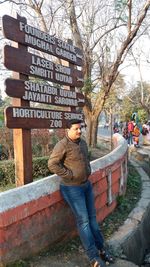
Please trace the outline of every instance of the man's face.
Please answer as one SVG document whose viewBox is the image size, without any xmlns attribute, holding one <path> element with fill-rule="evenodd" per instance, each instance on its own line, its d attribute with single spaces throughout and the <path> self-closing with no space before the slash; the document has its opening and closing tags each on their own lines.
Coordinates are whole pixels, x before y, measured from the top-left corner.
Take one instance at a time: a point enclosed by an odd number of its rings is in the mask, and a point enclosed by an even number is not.
<svg viewBox="0 0 150 267">
<path fill-rule="evenodd" d="M 68 137 L 72 140 L 74 141 L 80 138 L 81 134 L 81 124 L 79 123 L 77 124 L 73 124 L 69 130 L 68 128 L 67 134 L 68 132 Z"/>
</svg>

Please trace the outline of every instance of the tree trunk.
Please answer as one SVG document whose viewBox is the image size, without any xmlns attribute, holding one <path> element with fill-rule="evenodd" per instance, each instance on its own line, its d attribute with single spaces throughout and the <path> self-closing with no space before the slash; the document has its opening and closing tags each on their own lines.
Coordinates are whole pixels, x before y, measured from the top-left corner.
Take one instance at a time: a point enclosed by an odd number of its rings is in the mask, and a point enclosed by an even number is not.
<svg viewBox="0 0 150 267">
<path fill-rule="evenodd" d="M 98 118 L 94 118 L 93 123 L 92 121 L 93 128 L 92 126 L 91 140 L 91 147 L 94 147 L 95 148 L 97 144 L 97 140 L 98 130 Z"/>
<path fill-rule="evenodd" d="M 92 115 L 89 111 L 88 114 L 85 114 L 85 119 L 87 126 L 86 137 L 86 141 L 88 145 L 88 146 L 95 147 L 96 147 L 97 143 L 97 139 L 98 125 L 98 119 L 99 115 Z"/>
</svg>

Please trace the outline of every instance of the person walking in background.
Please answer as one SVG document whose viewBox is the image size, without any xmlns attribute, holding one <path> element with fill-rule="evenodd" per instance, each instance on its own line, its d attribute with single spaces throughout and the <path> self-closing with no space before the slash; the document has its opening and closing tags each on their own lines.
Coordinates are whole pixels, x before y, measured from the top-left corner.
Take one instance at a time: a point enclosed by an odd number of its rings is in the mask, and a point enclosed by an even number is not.
<svg viewBox="0 0 150 267">
<path fill-rule="evenodd" d="M 123 130 L 123 134 L 122 134 L 124 138 L 128 141 L 129 136 L 128 129 L 128 125 L 126 125 Z"/>
<path fill-rule="evenodd" d="M 115 122 L 113 128 L 114 133 L 119 133 L 119 127 L 118 122 Z"/>
<path fill-rule="evenodd" d="M 134 144 L 133 143 L 133 137 L 132 133 L 134 129 L 134 121 L 129 121 L 128 124 L 128 145 Z"/>
<path fill-rule="evenodd" d="M 142 125 L 142 133 L 143 141 L 143 145 L 150 145 L 150 122 L 148 123 L 149 122 L 144 122 L 146 123 Z"/>
<path fill-rule="evenodd" d="M 70 120 L 67 125 L 66 136 L 62 140 L 58 142 L 54 148 L 52 153 L 48 161 L 48 167 L 51 172 L 56 174 L 61 177 L 60 191 L 64 199 L 69 205 L 75 217 L 78 230 L 81 241 L 84 248 L 88 256 L 90 261 L 91 267 L 103 267 L 112 262 L 113 262 L 113 258 L 109 253 L 104 246 L 104 240 L 98 224 L 96 220 L 96 210 L 94 204 L 94 196 L 93 192 L 92 185 L 89 179 L 88 179 L 91 173 L 91 169 L 90 164 L 88 157 L 88 150 L 86 142 L 81 138 L 81 120 Z"/>
<path fill-rule="evenodd" d="M 121 120 L 119 124 L 120 131 L 122 134 L 123 130 L 123 122 Z"/>
<path fill-rule="evenodd" d="M 105 125 L 104 123 L 104 129 L 105 127 L 108 131 L 109 126 L 109 122 L 106 121 Z"/>
<path fill-rule="evenodd" d="M 133 143 L 135 147 L 139 147 L 139 142 L 140 130 L 138 126 L 139 125 L 135 125 L 132 133 L 133 137 Z"/>
<path fill-rule="evenodd" d="M 150 119 L 147 123 L 147 127 L 148 131 L 147 136 L 147 140 L 149 143 L 150 146 Z"/>
</svg>

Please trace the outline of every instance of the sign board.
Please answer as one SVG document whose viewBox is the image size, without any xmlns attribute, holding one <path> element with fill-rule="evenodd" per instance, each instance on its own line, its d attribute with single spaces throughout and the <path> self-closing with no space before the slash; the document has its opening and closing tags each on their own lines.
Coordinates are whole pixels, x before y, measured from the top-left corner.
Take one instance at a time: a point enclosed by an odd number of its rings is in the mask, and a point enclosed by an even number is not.
<svg viewBox="0 0 150 267">
<path fill-rule="evenodd" d="M 5 37 L 16 42 L 20 43 L 33 48 L 55 56 L 63 59 L 76 65 L 82 66 L 83 62 L 82 57 L 83 59 L 83 56 L 82 51 L 78 48 L 53 36 L 51 36 L 47 33 L 33 27 L 17 19 L 11 17 L 7 15 L 6 15 L 2 17 L 3 27 L 3 32 Z"/>
<path fill-rule="evenodd" d="M 42 109 L 26 107 L 7 107 L 5 111 L 6 125 L 9 128 L 14 128 L 31 129 L 46 128 L 50 129 L 61 128 L 66 128 L 66 122 L 72 119 L 76 119 L 83 120 L 83 114 L 81 113 L 76 112 L 60 111 L 56 110 Z"/>
<path fill-rule="evenodd" d="M 83 73 L 78 66 L 82 66 L 83 62 L 83 55 L 80 49 L 72 45 L 71 41 L 69 42 L 65 42 L 27 24 L 26 18 L 21 17 L 18 15 L 16 19 L 6 15 L 2 17 L 3 31 L 5 37 L 15 42 L 17 48 L 6 45 L 4 48 L 4 64 L 7 69 L 14 71 L 13 76 L 14 79 L 6 79 L 6 92 L 8 95 L 13 97 L 13 106 L 5 108 L 5 125 L 9 128 L 13 128 L 14 138 L 14 145 L 16 180 L 16 184 L 19 186 L 33 181 L 32 172 L 32 157 L 31 134 L 31 129 L 45 129 L 66 128 L 68 120 L 75 119 L 84 120 L 83 114 L 75 111 L 77 106 L 84 106 L 84 97 L 82 94 L 75 92 L 75 87 L 83 87 Z M 66 111 L 35 108 L 30 108 L 30 101 L 47 104 L 70 107 L 71 111 Z M 49 60 L 50 56 L 51 55 L 60 59 L 67 61 L 67 66 L 55 63 Z M 61 89 L 58 85 L 64 85 L 69 86 L 71 90 L 67 90 Z M 29 78 L 33 77 L 40 78 L 40 82 L 34 82 Z M 48 81 L 53 82 L 57 84 L 55 87 L 48 84 Z M 43 57 L 39 57 L 39 50 L 45 53 Z M 34 52 L 30 53 L 27 51 L 30 47 L 34 49 Z M 70 64 L 68 67 L 68 61 Z M 43 81 L 45 79 L 47 83 Z"/>
<path fill-rule="evenodd" d="M 61 84 L 71 86 L 82 87 L 83 85 L 83 73 L 80 71 L 71 67 L 64 66 L 60 64 L 56 64 L 44 58 L 38 56 L 10 46 L 6 45 L 4 48 L 4 63 L 5 67 L 16 72 L 31 76 L 38 77 L 42 79 L 57 83 L 57 84 Z"/>
<path fill-rule="evenodd" d="M 49 104 L 53 105 L 75 107 L 83 107 L 85 102 L 84 95 L 80 93 L 73 91 L 62 89 L 61 88 L 52 86 L 45 82 L 36 82 L 27 80 L 27 81 L 11 79 L 6 79 L 5 84 L 6 86 L 5 91 L 8 96 L 17 98 L 21 98 L 25 100 L 41 103 Z"/>
</svg>

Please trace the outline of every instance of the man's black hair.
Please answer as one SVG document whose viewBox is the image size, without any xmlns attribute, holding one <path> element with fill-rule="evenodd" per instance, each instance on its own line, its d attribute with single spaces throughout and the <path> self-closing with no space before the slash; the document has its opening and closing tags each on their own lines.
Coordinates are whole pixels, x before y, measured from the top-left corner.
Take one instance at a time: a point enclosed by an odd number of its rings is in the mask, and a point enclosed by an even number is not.
<svg viewBox="0 0 150 267">
<path fill-rule="evenodd" d="M 70 129 L 74 123 L 75 124 L 82 123 L 83 121 L 79 119 L 74 119 L 67 121 L 67 124 L 66 125 L 68 129 Z"/>
</svg>

